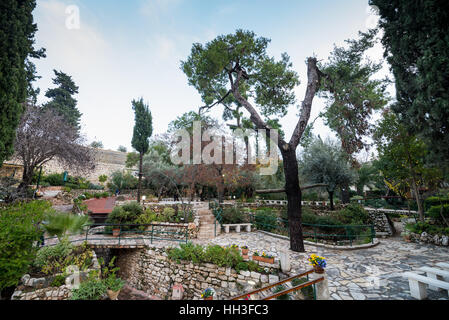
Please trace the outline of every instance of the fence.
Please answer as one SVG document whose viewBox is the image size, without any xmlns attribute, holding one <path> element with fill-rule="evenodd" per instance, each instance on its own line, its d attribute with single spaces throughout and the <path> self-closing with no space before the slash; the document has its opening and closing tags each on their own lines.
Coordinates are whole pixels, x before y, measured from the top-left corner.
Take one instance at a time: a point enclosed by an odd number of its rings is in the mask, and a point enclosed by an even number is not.
<svg viewBox="0 0 449 320">
<path fill-rule="evenodd" d="M 73 243 L 86 241 L 93 245 L 108 245 L 112 246 L 131 245 L 131 246 L 136 244 L 140 241 L 149 240 L 152 245 L 154 241 L 163 241 L 161 240 L 187 243 L 189 239 L 188 226 L 180 225 L 154 224 L 119 224 L 98 223 L 92 224 L 81 234 L 74 234 L 68 235 L 69 242 Z M 43 245 L 56 245 L 59 241 L 57 237 L 49 237 L 43 239 Z"/>
</svg>

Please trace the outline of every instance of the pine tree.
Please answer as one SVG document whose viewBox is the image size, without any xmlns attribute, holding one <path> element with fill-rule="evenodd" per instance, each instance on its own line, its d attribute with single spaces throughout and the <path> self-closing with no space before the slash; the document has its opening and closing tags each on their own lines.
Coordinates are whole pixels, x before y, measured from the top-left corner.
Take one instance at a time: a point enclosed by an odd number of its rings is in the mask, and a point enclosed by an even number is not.
<svg viewBox="0 0 449 320">
<path fill-rule="evenodd" d="M 0 166 L 4 163 L 2 162 L 13 154 L 14 150 L 15 131 L 19 123 L 20 117 L 24 109 L 23 105 L 26 100 L 30 81 L 34 72 L 27 63 L 27 57 L 37 58 L 44 57 L 44 49 L 35 50 L 33 46 L 34 42 L 34 36 L 37 29 L 37 25 L 33 23 L 33 19 L 32 12 L 36 5 L 35 0 L 2 0 L 0 3 Z"/>
<path fill-rule="evenodd" d="M 54 70 L 55 76 L 57 76 L 53 79 L 53 83 L 58 87 L 51 89 L 47 89 L 45 96 L 51 99 L 49 102 L 44 105 L 44 108 L 52 109 L 54 111 L 58 114 L 64 116 L 65 120 L 72 126 L 79 130 L 80 128 L 80 119 L 82 114 L 80 112 L 77 108 L 77 100 L 73 96 L 78 93 L 79 87 L 75 85 L 74 80 L 73 82 L 72 77 L 66 74 L 61 71 Z"/>
<path fill-rule="evenodd" d="M 143 173 L 142 172 L 143 155 L 148 152 L 149 148 L 149 139 L 151 136 L 153 131 L 152 122 L 152 116 L 150 111 L 149 106 L 144 103 L 142 98 L 139 100 L 132 100 L 133 109 L 135 113 L 135 124 L 133 132 L 133 137 L 131 142 L 133 147 L 139 154 L 139 175 L 138 192 L 137 201 L 140 202 L 141 194 L 141 182 Z"/>
</svg>

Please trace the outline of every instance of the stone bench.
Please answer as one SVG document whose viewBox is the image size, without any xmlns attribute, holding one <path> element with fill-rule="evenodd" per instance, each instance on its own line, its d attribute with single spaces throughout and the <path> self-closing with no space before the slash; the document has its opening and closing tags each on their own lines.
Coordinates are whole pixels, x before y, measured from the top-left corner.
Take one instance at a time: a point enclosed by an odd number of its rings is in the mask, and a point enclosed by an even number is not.
<svg viewBox="0 0 449 320">
<path fill-rule="evenodd" d="M 418 269 L 418 271 L 420 271 L 425 272 L 427 277 L 437 280 L 441 280 L 449 283 L 449 271 L 425 266 Z M 429 285 L 429 289 L 435 291 L 439 289 L 437 288 Z"/>
<path fill-rule="evenodd" d="M 449 263 L 439 262 L 441 263 L 436 263 L 436 267 L 437 266 L 441 268 L 447 270 L 449 270 Z"/>
<path fill-rule="evenodd" d="M 403 275 L 404 278 L 408 278 L 411 296 L 419 300 L 427 299 L 427 285 L 434 287 L 443 289 L 449 291 L 449 282 L 438 280 L 428 277 L 412 272 L 405 272 Z"/>
<path fill-rule="evenodd" d="M 222 226 L 224 227 L 225 233 L 229 233 L 231 227 L 234 227 L 236 232 L 240 233 L 240 228 L 243 227 L 245 227 L 247 232 L 251 232 L 251 223 L 244 223 L 240 224 L 223 224 Z"/>
</svg>

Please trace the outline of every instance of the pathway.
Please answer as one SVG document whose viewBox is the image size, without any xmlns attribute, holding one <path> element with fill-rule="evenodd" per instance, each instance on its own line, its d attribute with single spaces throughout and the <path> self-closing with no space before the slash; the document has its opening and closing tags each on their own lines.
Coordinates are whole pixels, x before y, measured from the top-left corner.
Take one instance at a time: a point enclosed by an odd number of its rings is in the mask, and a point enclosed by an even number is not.
<svg viewBox="0 0 449 320">
<path fill-rule="evenodd" d="M 256 250 L 260 252 L 264 251 L 275 256 L 282 250 L 289 251 L 292 267 L 292 273 L 298 273 L 310 267 L 307 261 L 308 256 L 313 253 L 326 257 L 328 266 L 326 270 L 329 278 L 329 288 L 331 299 L 338 300 L 415 300 L 410 295 L 407 279 L 402 279 L 402 273 L 426 265 L 431 265 L 437 262 L 449 261 L 449 248 L 405 242 L 399 238 L 382 239 L 378 246 L 367 249 L 346 251 L 323 248 L 306 245 L 306 253 L 297 253 L 289 250 L 289 241 L 277 238 L 259 232 L 243 233 L 237 233 L 223 234 L 216 238 L 208 241 L 200 240 L 194 240 L 195 243 L 205 244 L 210 243 L 226 246 L 233 244 L 240 246 L 247 245 L 251 251 Z M 429 291 L 429 299 L 449 300 L 447 291 L 437 292 Z"/>
</svg>

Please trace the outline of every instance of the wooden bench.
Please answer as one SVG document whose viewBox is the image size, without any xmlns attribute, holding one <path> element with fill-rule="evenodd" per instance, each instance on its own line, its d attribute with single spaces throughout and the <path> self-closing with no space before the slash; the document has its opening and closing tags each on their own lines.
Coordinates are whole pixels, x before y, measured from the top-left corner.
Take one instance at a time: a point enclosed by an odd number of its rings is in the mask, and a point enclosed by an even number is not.
<svg viewBox="0 0 449 320">
<path fill-rule="evenodd" d="M 443 289 L 449 291 L 449 282 L 438 280 L 428 277 L 412 272 L 405 272 L 403 275 L 404 278 L 408 278 L 411 296 L 419 300 L 426 299 L 427 297 L 427 285 Z"/>
<path fill-rule="evenodd" d="M 231 227 L 235 227 L 235 231 L 239 233 L 241 227 L 245 227 L 247 232 L 251 232 L 251 223 L 244 223 L 242 224 L 223 224 L 222 226 L 224 227 L 225 233 L 229 233 Z"/>
<path fill-rule="evenodd" d="M 449 283 L 449 271 L 425 266 L 418 269 L 418 271 L 426 272 L 427 277 L 429 277 L 437 280 L 441 280 Z M 429 289 L 432 290 L 436 291 L 440 288 L 437 288 L 433 286 L 429 286 Z M 440 290 L 442 290 L 441 287 Z"/>
</svg>

